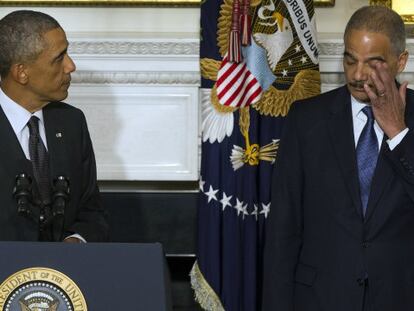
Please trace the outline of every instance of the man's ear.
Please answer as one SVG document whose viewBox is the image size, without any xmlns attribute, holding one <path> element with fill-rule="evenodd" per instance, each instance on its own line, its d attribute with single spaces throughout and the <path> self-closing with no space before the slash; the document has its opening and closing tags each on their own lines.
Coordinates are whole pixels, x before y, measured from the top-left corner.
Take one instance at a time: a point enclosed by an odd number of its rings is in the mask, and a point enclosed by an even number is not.
<svg viewBox="0 0 414 311">
<path fill-rule="evenodd" d="M 398 73 L 400 73 L 405 69 L 408 59 L 408 57 L 409 55 L 407 50 L 406 50 L 400 54 L 398 58 Z"/>
<path fill-rule="evenodd" d="M 18 64 L 14 64 L 11 66 L 9 74 L 13 80 L 14 80 L 18 83 L 23 85 L 27 84 L 28 80 L 28 73 L 26 65 L 21 63 L 16 63 Z"/>
</svg>

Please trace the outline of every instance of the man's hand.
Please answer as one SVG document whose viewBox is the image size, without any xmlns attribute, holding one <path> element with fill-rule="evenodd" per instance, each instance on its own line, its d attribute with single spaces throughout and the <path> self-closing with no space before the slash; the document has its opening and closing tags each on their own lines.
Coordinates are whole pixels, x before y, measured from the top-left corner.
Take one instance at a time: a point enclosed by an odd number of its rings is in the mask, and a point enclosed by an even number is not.
<svg viewBox="0 0 414 311">
<path fill-rule="evenodd" d="M 406 104 L 405 100 L 408 81 L 401 84 L 398 90 L 394 80 L 394 78 L 390 72 L 387 64 L 378 62 L 375 68 L 370 75 L 371 80 L 375 86 L 375 90 L 371 89 L 367 83 L 364 84 L 364 88 L 371 101 L 371 105 L 374 113 L 375 119 L 386 135 L 391 139 L 402 131 L 407 127 L 405 123 L 404 116 L 405 108 Z"/>
</svg>

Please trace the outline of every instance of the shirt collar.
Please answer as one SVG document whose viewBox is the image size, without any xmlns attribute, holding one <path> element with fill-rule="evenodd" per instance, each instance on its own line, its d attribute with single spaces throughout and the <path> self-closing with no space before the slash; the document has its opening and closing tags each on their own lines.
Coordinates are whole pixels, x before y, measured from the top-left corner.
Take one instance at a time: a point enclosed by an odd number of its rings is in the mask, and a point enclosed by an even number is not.
<svg viewBox="0 0 414 311">
<path fill-rule="evenodd" d="M 5 94 L 0 87 L 0 105 L 13 129 L 16 134 L 20 133 L 24 129 L 32 115 L 38 116 L 40 124 L 44 124 L 43 111 L 41 110 L 37 111 L 33 114 L 31 113 L 20 105 L 15 102 Z"/>
<path fill-rule="evenodd" d="M 366 106 L 368 106 L 366 103 L 360 102 L 351 95 L 352 113 L 353 119 L 358 118 L 360 114 L 362 109 Z"/>
</svg>

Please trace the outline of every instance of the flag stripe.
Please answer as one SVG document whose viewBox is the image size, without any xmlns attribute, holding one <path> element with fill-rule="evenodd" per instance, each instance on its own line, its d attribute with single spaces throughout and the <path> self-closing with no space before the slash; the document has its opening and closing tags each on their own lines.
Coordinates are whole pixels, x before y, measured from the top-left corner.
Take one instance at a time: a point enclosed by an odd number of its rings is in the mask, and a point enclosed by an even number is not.
<svg viewBox="0 0 414 311">
<path fill-rule="evenodd" d="M 220 73 L 224 73 L 224 74 L 219 76 L 217 82 L 218 85 L 222 83 L 223 83 L 223 81 L 227 79 L 227 78 L 238 66 L 238 64 L 234 63 L 228 63 L 227 60 L 226 61 L 222 66 L 219 71 L 219 75 Z M 223 70 L 224 68 L 224 72 Z"/>
<path fill-rule="evenodd" d="M 244 66 L 236 65 L 238 66 L 232 69 L 231 68 L 227 69 L 226 67 L 222 69 L 225 70 L 226 79 L 222 79 L 224 80 L 220 83 L 217 82 L 217 88 L 220 93 L 223 89 L 224 89 L 233 81 L 235 76 L 239 76 L 243 73 L 244 69 Z M 219 72 L 219 76 L 221 73 L 222 72 Z"/>
<path fill-rule="evenodd" d="M 219 98 L 223 97 L 231 88 L 234 88 L 234 84 L 235 85 L 243 83 L 240 79 L 242 75 L 247 73 L 246 68 L 246 66 L 239 66 L 238 71 L 233 74 L 229 76 L 229 79 L 225 80 L 222 85 L 218 85 L 218 90 L 217 88 Z"/>
<path fill-rule="evenodd" d="M 261 92 L 262 94 L 262 89 L 259 85 L 255 85 L 256 89 L 249 93 L 250 95 L 250 96 L 247 100 L 247 102 L 250 102 L 252 104 L 256 103 L 260 98 Z"/>
<path fill-rule="evenodd" d="M 248 92 L 251 87 L 253 81 L 253 86 L 255 83 L 255 78 L 251 76 L 249 76 L 247 72 L 246 75 L 245 80 L 251 80 L 249 81 L 243 81 L 238 90 L 232 94 L 232 102 L 227 105 L 236 106 L 242 106 L 243 102 L 245 104 L 247 103 L 244 100 L 246 92 Z M 233 100 L 236 99 L 238 100 Z"/>
<path fill-rule="evenodd" d="M 245 70 L 243 73 L 243 78 L 232 85 L 233 84 L 229 84 L 230 87 L 228 89 L 232 88 L 232 92 L 228 92 L 227 94 L 229 95 L 226 101 L 222 100 L 222 101 L 224 104 L 225 105 L 232 106 L 234 99 L 239 97 L 241 93 L 240 93 L 243 88 L 245 88 L 246 84 L 245 83 L 248 78 L 249 80 L 249 73 Z"/>
</svg>

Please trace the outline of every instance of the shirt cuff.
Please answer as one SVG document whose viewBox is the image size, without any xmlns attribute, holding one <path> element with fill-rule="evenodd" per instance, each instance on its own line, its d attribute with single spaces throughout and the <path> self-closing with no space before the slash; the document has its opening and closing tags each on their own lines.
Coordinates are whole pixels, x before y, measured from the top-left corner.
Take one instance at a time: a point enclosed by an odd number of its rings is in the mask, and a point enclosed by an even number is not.
<svg viewBox="0 0 414 311">
<path fill-rule="evenodd" d="M 393 150 L 402 140 L 405 137 L 409 130 L 409 128 L 405 128 L 405 129 L 391 139 L 389 139 L 386 141 L 388 144 L 390 150 Z"/>
<path fill-rule="evenodd" d="M 81 235 L 77 234 L 73 234 L 71 235 L 66 237 L 65 239 L 72 237 L 79 239 L 81 242 L 86 243 L 87 243 L 86 241 Z"/>
</svg>

